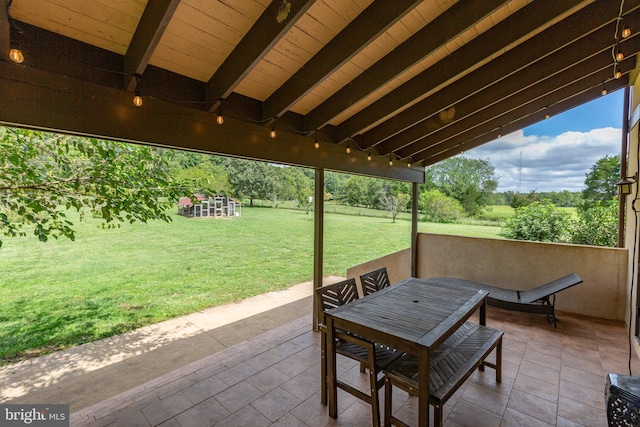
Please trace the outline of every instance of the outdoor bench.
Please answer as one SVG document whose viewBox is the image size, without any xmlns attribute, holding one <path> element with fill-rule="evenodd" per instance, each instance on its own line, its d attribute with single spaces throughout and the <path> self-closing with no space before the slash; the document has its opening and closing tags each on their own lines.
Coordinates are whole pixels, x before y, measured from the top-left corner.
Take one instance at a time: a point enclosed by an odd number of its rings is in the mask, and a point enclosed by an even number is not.
<svg viewBox="0 0 640 427">
<path fill-rule="evenodd" d="M 442 344 L 435 349 L 430 360 L 430 371 L 429 375 L 430 391 L 429 403 L 435 407 L 434 420 L 434 426 L 441 426 L 443 419 L 443 407 L 446 402 L 473 372 L 477 368 L 483 370 L 485 365 L 496 369 L 496 382 L 501 383 L 502 359 L 502 338 L 504 332 L 470 322 L 466 322 Z M 405 354 L 384 369 L 385 379 L 385 425 L 389 426 L 393 424 L 408 427 L 404 422 L 392 416 L 391 412 L 392 404 L 392 387 L 396 386 L 414 396 L 418 394 L 419 386 L 419 365 L 417 357 Z M 496 355 L 495 364 L 484 361 L 495 347 Z"/>
</svg>

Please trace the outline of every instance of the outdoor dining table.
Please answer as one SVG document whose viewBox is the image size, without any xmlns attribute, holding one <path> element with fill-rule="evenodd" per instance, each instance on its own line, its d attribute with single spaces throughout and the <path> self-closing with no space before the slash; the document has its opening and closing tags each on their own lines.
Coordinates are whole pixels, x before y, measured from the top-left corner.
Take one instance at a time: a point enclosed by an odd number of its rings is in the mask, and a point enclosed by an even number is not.
<svg viewBox="0 0 640 427">
<path fill-rule="evenodd" d="M 347 304 L 325 312 L 327 331 L 327 350 L 328 364 L 327 369 L 329 416 L 337 418 L 337 403 L 335 335 L 336 329 L 352 333 L 378 343 L 413 355 L 419 358 L 419 426 L 428 426 L 429 416 L 429 378 L 430 354 L 466 321 L 476 310 L 480 308 L 479 321 L 481 325 L 486 325 L 486 291 L 452 289 L 444 285 L 417 278 L 408 278 L 396 284 Z"/>
</svg>

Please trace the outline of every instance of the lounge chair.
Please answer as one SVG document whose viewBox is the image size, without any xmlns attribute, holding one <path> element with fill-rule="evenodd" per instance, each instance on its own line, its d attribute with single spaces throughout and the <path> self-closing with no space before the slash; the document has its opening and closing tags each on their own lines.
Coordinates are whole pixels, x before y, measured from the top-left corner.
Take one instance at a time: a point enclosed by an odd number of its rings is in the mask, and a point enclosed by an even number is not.
<svg viewBox="0 0 640 427">
<path fill-rule="evenodd" d="M 581 283 L 583 281 L 577 274 L 573 273 L 530 290 L 524 291 L 506 289 L 481 283 L 461 279 L 451 278 L 433 278 L 429 280 L 449 285 L 453 287 L 477 290 L 485 290 L 489 292 L 487 299 L 487 304 L 510 310 L 534 313 L 546 314 L 550 322 L 557 328 L 556 318 L 554 309 L 555 303 L 555 295 L 559 292 Z"/>
</svg>

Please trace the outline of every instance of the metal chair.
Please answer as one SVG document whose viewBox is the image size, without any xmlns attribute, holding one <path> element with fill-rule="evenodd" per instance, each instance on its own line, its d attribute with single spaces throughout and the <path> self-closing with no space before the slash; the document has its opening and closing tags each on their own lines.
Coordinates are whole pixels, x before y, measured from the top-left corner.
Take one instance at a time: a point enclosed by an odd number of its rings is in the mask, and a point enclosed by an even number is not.
<svg viewBox="0 0 640 427">
<path fill-rule="evenodd" d="M 336 378 L 337 387 L 342 389 L 370 404 L 372 408 L 373 426 L 380 426 L 380 415 L 378 391 L 384 384 L 384 377 L 378 378 L 378 374 L 391 362 L 402 354 L 357 336 L 338 330 L 336 334 L 336 353 L 360 362 L 362 373 L 366 367 L 369 373 L 370 393 L 365 393 L 351 385 Z M 327 310 L 355 301 L 359 298 L 355 279 L 351 278 L 334 284 L 321 287 L 316 289 L 316 294 L 323 313 Z M 327 405 L 327 331 L 325 319 L 318 327 L 322 333 L 321 348 L 321 395 L 322 403 Z"/>
<path fill-rule="evenodd" d="M 382 268 L 360 275 L 360 279 L 363 293 L 364 296 L 390 286 L 390 282 L 386 267 L 382 267 Z"/>
</svg>

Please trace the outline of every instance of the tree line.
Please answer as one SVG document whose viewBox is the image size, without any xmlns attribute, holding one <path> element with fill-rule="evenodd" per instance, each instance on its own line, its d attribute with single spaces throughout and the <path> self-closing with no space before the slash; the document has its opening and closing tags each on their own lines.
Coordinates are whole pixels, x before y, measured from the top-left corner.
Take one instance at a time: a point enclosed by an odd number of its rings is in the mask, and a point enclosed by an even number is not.
<svg viewBox="0 0 640 427">
<path fill-rule="evenodd" d="M 0 127 L 0 194 L 0 232 L 7 236 L 24 236 L 29 228 L 42 242 L 51 237 L 74 238 L 73 223 L 66 217 L 65 210 L 73 208 L 83 213 L 85 209 L 104 220 L 103 227 L 114 227 L 123 222 L 146 221 L 154 219 L 170 220 L 167 210 L 181 197 L 202 193 L 206 195 L 220 194 L 240 199 L 251 207 L 255 200 L 293 201 L 302 209 L 308 210 L 311 206 L 309 197 L 314 195 L 314 170 L 227 157 L 13 128 Z M 598 160 L 585 180 L 586 189 L 582 193 L 558 192 L 521 194 L 510 192 L 497 193 L 498 181 L 494 168 L 488 160 L 457 156 L 428 167 L 425 173 L 425 183 L 419 185 L 418 209 L 421 221 L 454 222 L 464 217 L 486 217 L 488 205 L 507 204 L 519 209 L 542 204 L 546 206 L 577 206 L 586 215 L 591 209 L 609 207 L 615 197 L 615 184 L 620 160 L 613 156 Z M 411 185 L 404 182 L 326 171 L 325 176 L 324 199 L 344 205 L 386 210 L 394 222 L 398 213 L 411 209 Z M 515 228 L 513 223 L 506 228 L 512 238 L 522 238 L 521 234 L 509 230 Z M 524 237 L 547 239 L 546 235 Z M 550 223 L 549 217 L 541 222 Z"/>
</svg>

